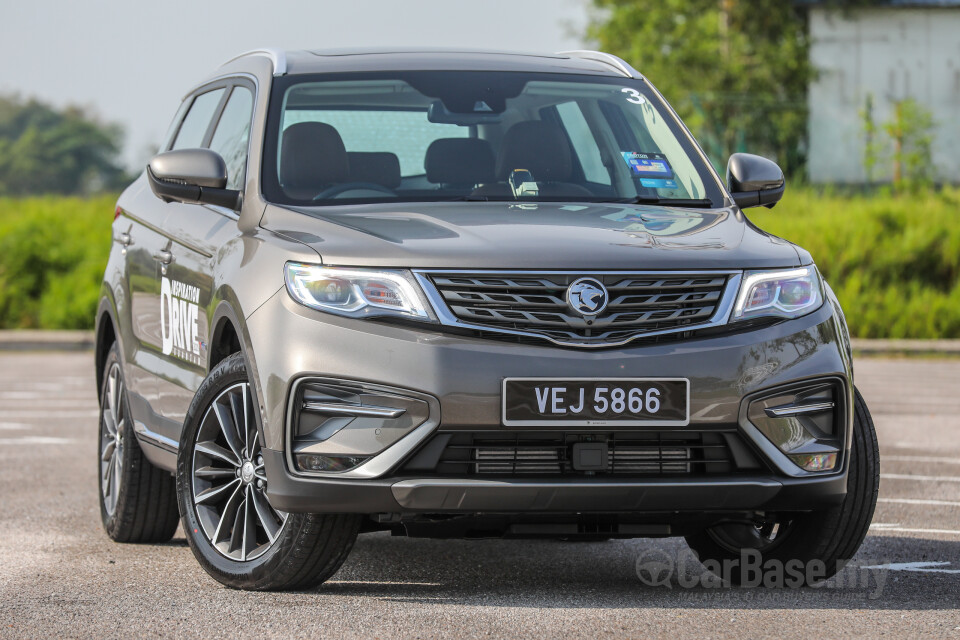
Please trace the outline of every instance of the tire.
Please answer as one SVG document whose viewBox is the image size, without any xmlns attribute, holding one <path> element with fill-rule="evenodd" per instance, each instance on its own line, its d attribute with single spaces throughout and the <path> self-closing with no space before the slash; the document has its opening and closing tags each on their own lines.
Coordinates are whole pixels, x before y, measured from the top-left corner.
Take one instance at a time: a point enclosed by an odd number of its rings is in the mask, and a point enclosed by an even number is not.
<svg viewBox="0 0 960 640">
<path fill-rule="evenodd" d="M 287 590 L 311 588 L 325 581 L 339 569 L 354 544 L 362 517 L 352 514 L 286 514 L 273 509 L 266 497 L 267 478 L 263 468 L 256 406 L 243 355 L 237 352 L 221 361 L 202 383 L 187 413 L 178 456 L 177 491 L 183 528 L 190 546 L 199 563 L 214 579 L 231 588 L 250 590 Z"/>
<path fill-rule="evenodd" d="M 155 543 L 169 541 L 176 531 L 179 521 L 174 478 L 170 473 L 154 466 L 144 455 L 135 437 L 117 344 L 113 343 L 105 361 L 100 399 L 100 413 L 98 447 L 98 477 L 101 519 L 107 535 L 116 542 Z"/>
<path fill-rule="evenodd" d="M 752 574 L 750 579 L 765 584 L 784 584 L 780 577 L 785 576 L 785 568 L 789 579 L 785 586 L 799 586 L 815 584 L 833 576 L 853 557 L 863 542 L 873 517 L 879 491 L 879 455 L 877 437 L 872 419 L 860 392 L 855 389 L 853 434 L 845 499 L 838 505 L 826 510 L 795 514 L 783 518 L 780 522 L 759 528 L 748 524 L 733 524 L 719 525 L 687 537 L 688 544 L 706 566 L 716 574 L 715 568 L 743 560 L 742 552 L 747 550 L 754 555 L 753 566 L 764 570 Z M 731 571 L 724 570 L 721 577 L 735 584 L 742 584 L 747 572 L 735 568 Z M 803 569 L 790 569 L 789 563 L 803 562 Z"/>
</svg>

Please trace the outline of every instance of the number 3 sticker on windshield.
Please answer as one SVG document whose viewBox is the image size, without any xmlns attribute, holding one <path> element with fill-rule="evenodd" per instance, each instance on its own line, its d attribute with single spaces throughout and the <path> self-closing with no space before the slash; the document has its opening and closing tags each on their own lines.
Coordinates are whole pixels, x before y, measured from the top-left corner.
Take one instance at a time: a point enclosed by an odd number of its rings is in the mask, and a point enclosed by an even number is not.
<svg viewBox="0 0 960 640">
<path fill-rule="evenodd" d="M 626 97 L 627 102 L 634 104 L 639 104 L 641 105 L 645 103 L 645 98 L 636 90 L 628 87 L 621 89 L 622 93 L 628 94 L 627 99 Z"/>
</svg>

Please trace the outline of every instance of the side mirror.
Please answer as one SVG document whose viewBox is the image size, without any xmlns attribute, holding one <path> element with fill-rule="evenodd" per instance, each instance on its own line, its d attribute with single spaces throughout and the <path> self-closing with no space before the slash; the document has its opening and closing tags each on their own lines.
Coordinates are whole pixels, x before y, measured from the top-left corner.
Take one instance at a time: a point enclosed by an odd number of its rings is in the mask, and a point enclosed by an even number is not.
<svg viewBox="0 0 960 640">
<path fill-rule="evenodd" d="M 241 191 L 226 189 L 227 173 L 225 162 L 219 154 L 208 149 L 183 149 L 161 153 L 153 157 L 147 167 L 147 175 L 152 190 L 156 196 L 167 202 L 175 201 L 187 203 L 198 203 L 220 205 L 236 211 L 240 209 L 242 201 Z"/>
<path fill-rule="evenodd" d="M 764 206 L 771 208 L 781 199 L 785 189 L 785 181 L 782 171 L 777 164 L 763 157 L 745 153 L 735 153 L 729 158 L 726 175 L 728 189 L 736 204 L 741 208 Z"/>
</svg>

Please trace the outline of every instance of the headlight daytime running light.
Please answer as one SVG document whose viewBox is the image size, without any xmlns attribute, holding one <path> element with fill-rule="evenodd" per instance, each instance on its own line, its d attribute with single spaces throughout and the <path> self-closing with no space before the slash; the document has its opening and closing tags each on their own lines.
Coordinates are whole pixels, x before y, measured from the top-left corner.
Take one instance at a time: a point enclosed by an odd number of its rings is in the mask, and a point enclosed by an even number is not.
<svg viewBox="0 0 960 640">
<path fill-rule="evenodd" d="M 300 304 L 318 310 L 354 318 L 396 316 L 431 322 L 436 321 L 416 281 L 409 272 L 400 270 L 392 271 L 340 268 L 291 262 L 285 264 L 285 281 L 288 294 Z"/>
<path fill-rule="evenodd" d="M 823 302 L 823 293 L 821 279 L 815 265 L 787 270 L 746 271 L 744 275 L 733 311 L 732 320 L 739 321 L 762 317 L 796 318 L 811 313 L 819 308 Z"/>
</svg>

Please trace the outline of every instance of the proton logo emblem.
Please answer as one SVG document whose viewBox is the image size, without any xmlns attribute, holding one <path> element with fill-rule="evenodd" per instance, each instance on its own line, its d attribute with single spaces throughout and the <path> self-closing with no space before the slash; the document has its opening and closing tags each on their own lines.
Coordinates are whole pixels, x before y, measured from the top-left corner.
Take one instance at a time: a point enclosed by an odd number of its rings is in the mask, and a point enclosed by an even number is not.
<svg viewBox="0 0 960 640">
<path fill-rule="evenodd" d="M 584 316 L 596 316 L 604 310 L 608 302 L 608 293 L 603 284 L 594 278 L 581 278 L 572 283 L 567 290 L 566 296 L 567 302 L 571 309 Z"/>
</svg>

